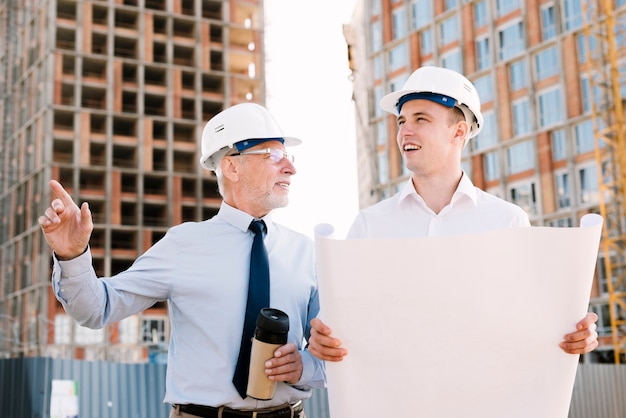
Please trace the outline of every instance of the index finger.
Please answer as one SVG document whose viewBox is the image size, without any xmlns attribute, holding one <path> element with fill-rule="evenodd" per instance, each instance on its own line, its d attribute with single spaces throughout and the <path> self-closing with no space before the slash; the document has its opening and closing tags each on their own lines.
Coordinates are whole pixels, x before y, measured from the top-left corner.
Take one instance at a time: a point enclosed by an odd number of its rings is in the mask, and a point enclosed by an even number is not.
<svg viewBox="0 0 626 418">
<path fill-rule="evenodd" d="M 319 333 L 323 335 L 330 335 L 332 331 L 331 331 L 330 327 L 329 327 L 318 318 L 315 318 L 311 320 L 310 324 L 312 328 L 313 329 Z"/>
<path fill-rule="evenodd" d="M 275 357 L 279 357 L 297 351 L 297 347 L 292 343 L 288 343 L 278 348 L 275 352 Z"/>
<path fill-rule="evenodd" d="M 583 329 L 590 326 L 596 322 L 597 322 L 598 318 L 597 314 L 593 312 L 588 312 L 586 316 L 578 324 L 578 329 Z"/>
<path fill-rule="evenodd" d="M 69 194 L 58 181 L 54 180 L 50 180 L 49 185 L 51 190 L 63 203 L 66 207 L 69 205 L 75 204 L 72 198 Z"/>
</svg>

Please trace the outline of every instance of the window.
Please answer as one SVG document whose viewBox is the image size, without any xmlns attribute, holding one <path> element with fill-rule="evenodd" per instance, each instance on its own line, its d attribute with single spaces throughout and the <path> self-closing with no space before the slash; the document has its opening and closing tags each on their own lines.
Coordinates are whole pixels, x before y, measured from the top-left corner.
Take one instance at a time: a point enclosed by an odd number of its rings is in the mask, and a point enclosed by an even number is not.
<svg viewBox="0 0 626 418">
<path fill-rule="evenodd" d="M 603 304 L 601 305 L 594 305 L 590 306 L 590 310 L 594 312 L 598 315 L 597 327 L 596 330 L 599 336 L 612 336 L 612 330 L 610 314 L 610 309 L 608 304 Z M 600 285 L 602 293 L 608 293 L 607 276 L 605 271 L 603 271 L 604 276 L 600 276 Z M 605 270 L 604 262 L 599 257 L 597 264 L 599 270 L 601 268 Z M 619 312 L 621 310 L 620 305 L 616 305 Z M 624 314 L 618 314 L 621 316 Z"/>
<path fill-rule="evenodd" d="M 516 61 L 518 62 L 511 63 L 509 68 L 510 84 L 511 91 L 515 91 L 527 87 L 528 83 L 527 84 L 526 67 L 524 61 Z"/>
<path fill-rule="evenodd" d="M 70 344 L 71 340 L 72 323 L 72 319 L 67 315 L 63 314 L 56 314 L 54 318 L 54 344 Z"/>
<path fill-rule="evenodd" d="M 75 343 L 81 345 L 93 345 L 103 343 L 105 335 L 104 332 L 104 328 L 98 329 L 91 329 L 86 327 L 80 326 L 75 326 L 74 329 L 75 334 L 74 339 Z"/>
<path fill-rule="evenodd" d="M 403 43 L 390 50 L 388 55 L 389 65 L 389 71 L 394 71 L 400 69 L 408 64 L 408 56 L 406 44 Z"/>
<path fill-rule="evenodd" d="M 537 198 L 535 188 L 535 183 L 531 181 L 517 184 L 509 189 L 510 201 L 525 210 L 528 214 L 535 215 L 537 214 Z"/>
<path fill-rule="evenodd" d="M 576 154 L 580 154 L 588 152 L 593 151 L 595 147 L 594 135 L 592 121 L 588 120 L 577 124 L 574 128 L 575 134 Z"/>
<path fill-rule="evenodd" d="M 449 10 L 455 8 L 457 5 L 458 0 L 445 0 L 444 3 L 444 10 Z"/>
<path fill-rule="evenodd" d="M 406 81 L 408 77 L 406 74 L 403 74 L 396 77 L 395 77 L 389 81 L 389 91 L 396 91 L 400 90 Z"/>
<path fill-rule="evenodd" d="M 420 35 L 421 49 L 421 54 L 423 55 L 427 55 L 433 52 L 434 44 L 433 46 L 432 32 L 429 28 L 428 30 L 424 30 Z"/>
<path fill-rule="evenodd" d="M 581 84 L 582 106 L 584 112 L 590 112 L 592 105 L 595 105 L 597 109 L 601 112 L 608 106 L 608 99 L 607 95 L 600 86 L 604 84 L 604 82 L 598 79 L 598 75 L 594 76 L 594 85 L 592 90 L 590 79 L 585 74 L 581 78 Z"/>
<path fill-rule="evenodd" d="M 486 25 L 488 23 L 488 19 L 487 0 L 480 0 L 475 3 L 474 8 L 474 14 L 475 28 L 479 28 Z"/>
<path fill-rule="evenodd" d="M 545 41 L 551 39 L 555 37 L 557 33 L 556 28 L 555 17 L 554 4 L 549 5 L 541 8 L 541 23 L 542 39 Z"/>
<path fill-rule="evenodd" d="M 379 79 L 383 76 L 382 59 L 382 55 L 378 55 L 374 58 L 373 63 L 374 72 L 373 70 L 374 75 L 374 79 L 378 80 Z"/>
<path fill-rule="evenodd" d="M 474 83 L 476 89 L 479 95 L 480 101 L 483 104 L 493 101 L 494 97 L 494 91 L 491 73 L 475 80 Z"/>
<path fill-rule="evenodd" d="M 599 201 L 599 188 L 597 170 L 595 163 L 578 169 L 579 191 L 579 200 L 581 204 L 596 203 Z"/>
<path fill-rule="evenodd" d="M 525 171 L 534 168 L 535 164 L 535 149 L 533 140 L 525 141 L 511 146 L 507 149 L 508 171 L 509 175 Z"/>
<path fill-rule="evenodd" d="M 569 174 L 566 172 L 560 171 L 562 172 L 555 172 L 555 182 L 557 206 L 558 209 L 562 209 L 567 208 L 571 206 L 570 185 Z"/>
<path fill-rule="evenodd" d="M 558 88 L 545 92 L 541 92 L 538 94 L 539 108 L 540 116 L 539 114 L 540 127 L 546 127 L 555 125 L 563 121 L 564 115 L 564 111 L 561 99 L 560 88 Z"/>
<path fill-rule="evenodd" d="M 388 82 L 388 91 L 396 91 L 400 90 L 406 81 L 408 77 L 405 73 L 395 77 Z M 379 103 L 382 96 L 382 88 L 381 90 L 381 96 L 376 98 L 375 102 L 376 104 L 375 108 L 380 109 Z M 378 113 L 382 116 L 383 112 L 381 109 Z"/>
<path fill-rule="evenodd" d="M 414 29 L 419 29 L 424 27 L 428 25 L 432 22 L 433 18 L 433 4 L 432 0 L 413 0 L 411 4 L 411 11 L 413 26 Z"/>
<path fill-rule="evenodd" d="M 558 161 L 566 159 L 567 156 L 566 139 L 565 131 L 563 129 L 559 129 L 551 132 L 551 141 L 552 157 L 553 161 Z"/>
<path fill-rule="evenodd" d="M 525 134 L 531 131 L 530 108 L 528 99 L 524 99 L 513 103 L 513 130 L 515 135 L 517 136 Z"/>
<path fill-rule="evenodd" d="M 484 37 L 476 40 L 477 67 L 478 70 L 482 70 L 491 67 L 491 60 L 489 44 L 489 37 Z"/>
<path fill-rule="evenodd" d="M 598 259 L 596 264 L 597 274 L 599 284 L 601 293 L 604 294 L 608 293 L 609 289 L 608 288 L 608 280 L 606 266 L 606 260 L 605 253 L 602 252 L 598 254 Z M 607 316 L 609 313 L 607 310 Z"/>
<path fill-rule="evenodd" d="M 371 9 L 371 15 L 374 16 L 375 16 L 381 13 L 382 8 L 381 7 L 381 0 L 371 0 L 371 5 L 370 3 Z"/>
<path fill-rule="evenodd" d="M 582 11 L 581 0 L 563 0 L 563 6 L 564 26 L 566 31 L 571 31 L 582 27 L 583 21 Z"/>
<path fill-rule="evenodd" d="M 160 343 L 167 342 L 169 338 L 168 337 L 166 327 L 166 320 L 158 318 L 144 317 L 141 322 L 141 332 L 140 330 L 141 341 L 144 342 L 154 344 Z"/>
<path fill-rule="evenodd" d="M 446 68 L 451 69 L 460 73 L 463 73 L 462 61 L 461 52 L 457 49 L 443 56 L 442 57 L 442 66 Z"/>
<path fill-rule="evenodd" d="M 516 10 L 520 7 L 519 0 L 496 0 L 496 4 L 497 12 L 498 17 L 503 16 Z"/>
<path fill-rule="evenodd" d="M 120 343 L 125 344 L 137 344 L 139 341 L 139 317 L 136 315 L 132 315 L 120 321 L 118 326 L 119 334 L 119 339 Z"/>
<path fill-rule="evenodd" d="M 586 38 L 584 32 L 582 33 L 577 35 L 576 37 L 577 51 L 577 55 L 578 63 L 581 64 L 586 62 Z"/>
<path fill-rule="evenodd" d="M 522 23 L 521 21 L 506 27 L 499 31 L 499 39 L 500 59 L 505 60 L 524 52 L 525 48 L 524 32 Z"/>
<path fill-rule="evenodd" d="M 537 81 L 540 81 L 547 78 L 559 73 L 559 60 L 557 50 L 554 46 L 539 52 L 535 56 L 535 70 Z"/>
<path fill-rule="evenodd" d="M 496 123 L 496 119 L 495 115 L 493 111 L 489 111 L 484 113 L 483 114 L 483 127 L 478 136 L 475 137 L 473 141 L 474 146 L 474 150 L 483 150 L 492 146 L 496 144 L 498 140 L 497 133 Z"/>
<path fill-rule="evenodd" d="M 389 172 L 388 155 L 386 151 L 378 153 L 378 178 L 379 184 L 386 184 L 389 180 Z"/>
<path fill-rule="evenodd" d="M 580 79 L 581 87 L 582 105 L 582 109 L 584 113 L 591 111 L 590 84 L 588 76 L 584 75 Z"/>
<path fill-rule="evenodd" d="M 400 7 L 393 10 L 392 17 L 392 35 L 393 39 L 398 39 L 406 36 L 407 31 L 406 24 L 406 13 L 404 7 Z"/>
<path fill-rule="evenodd" d="M 380 122 L 376 123 L 376 134 L 377 132 L 376 142 L 377 146 L 382 146 L 387 145 L 387 137 L 386 118 L 383 118 Z"/>
<path fill-rule="evenodd" d="M 547 221 L 547 226 L 552 227 L 559 227 L 563 228 L 572 227 L 573 225 L 572 219 L 570 217 L 566 217 L 564 218 L 558 218 Z"/>
<path fill-rule="evenodd" d="M 496 151 L 484 154 L 484 162 L 485 180 L 490 181 L 495 180 L 499 178 L 499 169 L 498 152 Z"/>
<path fill-rule="evenodd" d="M 374 90 L 375 99 L 375 103 L 378 104 L 384 95 L 384 90 L 382 86 L 376 86 Z M 374 116 L 377 117 L 383 116 L 383 111 L 380 106 L 376 105 L 374 107 Z"/>
<path fill-rule="evenodd" d="M 587 48 L 589 47 L 592 57 L 595 59 L 599 59 L 601 52 L 601 48 L 598 48 L 597 44 L 597 40 L 595 36 L 591 36 L 589 39 L 589 46 L 587 46 L 586 42 L 586 38 L 583 32 L 576 37 L 577 45 L 577 56 L 579 65 L 587 61 Z"/>
<path fill-rule="evenodd" d="M 383 44 L 382 30 L 381 21 L 374 21 L 371 26 L 371 43 L 372 41 L 371 47 L 372 53 L 380 50 Z"/>
<path fill-rule="evenodd" d="M 459 30 L 458 17 L 455 15 L 443 21 L 440 26 L 440 34 L 441 46 L 446 45 L 451 43 L 459 39 Z"/>
</svg>

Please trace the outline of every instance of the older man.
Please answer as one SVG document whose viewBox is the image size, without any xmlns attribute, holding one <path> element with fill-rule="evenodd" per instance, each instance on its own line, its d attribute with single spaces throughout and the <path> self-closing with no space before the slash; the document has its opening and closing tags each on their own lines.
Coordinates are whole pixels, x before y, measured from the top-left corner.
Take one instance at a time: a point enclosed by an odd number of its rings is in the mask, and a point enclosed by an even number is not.
<svg viewBox="0 0 626 418">
<path fill-rule="evenodd" d="M 92 266 L 88 242 L 94 225 L 87 202 L 78 207 L 60 184 L 52 179 L 50 186 L 55 198 L 38 221 L 54 254 L 53 288 L 55 295 L 67 312 L 83 326 L 99 328 L 145 310 L 158 301 L 168 301 L 172 331 L 169 347 L 165 401 L 174 405 L 170 417 L 304 417 L 302 400 L 311 396 L 311 389 L 325 386 L 324 365 L 303 347 L 303 341 L 309 337 L 309 322 L 318 314 L 319 306 L 312 240 L 273 222 L 271 210 L 287 205 L 291 176 L 296 173 L 293 156 L 286 152 L 285 146 L 299 144 L 301 140 L 284 136 L 278 125 L 265 108 L 250 102 L 228 108 L 210 120 L 203 131 L 201 165 L 216 172 L 223 202 L 217 215 L 203 222 L 188 222 L 171 228 L 163 238 L 137 259 L 129 269 L 112 277 L 97 278 Z M 261 400 L 247 396 L 247 376 L 254 322 L 260 308 L 269 306 L 284 312 L 289 316 L 288 343 L 277 348 L 264 365 L 268 381 L 277 383 L 272 398 Z M 259 256 L 250 253 L 253 246 L 260 250 Z M 261 257 L 261 267 L 251 263 Z M 251 277 L 262 271 L 261 279 Z"/>
</svg>

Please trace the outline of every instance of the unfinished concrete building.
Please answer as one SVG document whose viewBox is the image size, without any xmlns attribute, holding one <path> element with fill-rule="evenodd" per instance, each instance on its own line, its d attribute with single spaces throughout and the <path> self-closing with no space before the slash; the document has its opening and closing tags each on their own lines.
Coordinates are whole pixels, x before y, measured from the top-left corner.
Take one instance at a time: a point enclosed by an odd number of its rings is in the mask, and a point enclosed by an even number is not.
<svg viewBox="0 0 626 418">
<path fill-rule="evenodd" d="M 124 269 L 175 224 L 209 218 L 216 213 L 221 201 L 214 176 L 199 166 L 199 136 L 206 121 L 227 106 L 245 101 L 265 102 L 262 0 L 126 0 L 102 1 L 44 0 L 20 1 L 0 0 L 0 207 L 0 357 L 45 356 L 120 361 L 145 361 L 168 341 L 167 305 L 159 304 L 137 316 L 98 331 L 78 327 L 52 296 L 50 285 L 51 253 L 36 221 L 51 201 L 48 179 L 58 179 L 78 202 L 89 201 L 95 226 L 90 242 L 97 275 L 111 275 Z"/>
</svg>

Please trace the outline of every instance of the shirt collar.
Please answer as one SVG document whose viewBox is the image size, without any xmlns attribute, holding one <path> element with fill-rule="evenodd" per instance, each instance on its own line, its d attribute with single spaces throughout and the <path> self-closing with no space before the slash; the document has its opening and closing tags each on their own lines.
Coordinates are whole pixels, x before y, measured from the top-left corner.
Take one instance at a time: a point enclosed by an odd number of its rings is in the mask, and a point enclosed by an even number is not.
<svg viewBox="0 0 626 418">
<path fill-rule="evenodd" d="M 248 231 L 250 224 L 255 218 L 249 214 L 233 207 L 223 201 L 222 202 L 218 214 L 219 217 L 236 228 L 244 232 Z M 262 218 L 266 225 L 268 234 L 273 228 L 271 213 L 269 213 Z"/>
<path fill-rule="evenodd" d="M 473 184 L 469 177 L 463 171 L 462 177 L 456 190 L 452 198 L 451 203 L 453 203 L 459 199 L 464 195 L 470 198 L 475 207 L 477 204 L 477 193 L 476 188 Z"/>
<path fill-rule="evenodd" d="M 457 201 L 464 195 L 470 198 L 475 206 L 477 203 L 477 193 L 475 187 L 464 171 L 461 178 L 461 179 L 451 200 L 451 205 Z M 398 200 L 399 205 L 410 197 L 425 204 L 423 200 L 416 191 L 411 177 L 405 184 L 405 185 L 399 193 Z"/>
</svg>

